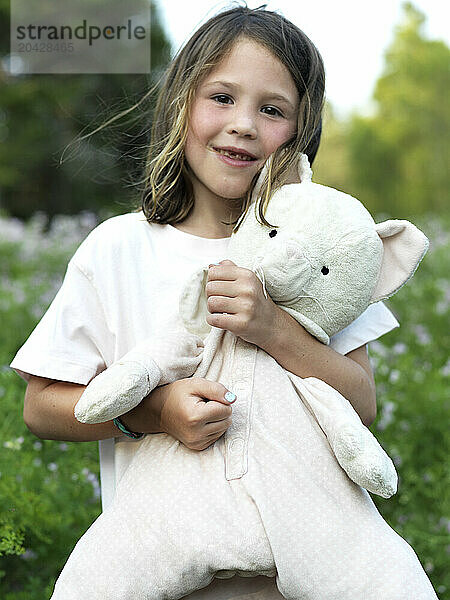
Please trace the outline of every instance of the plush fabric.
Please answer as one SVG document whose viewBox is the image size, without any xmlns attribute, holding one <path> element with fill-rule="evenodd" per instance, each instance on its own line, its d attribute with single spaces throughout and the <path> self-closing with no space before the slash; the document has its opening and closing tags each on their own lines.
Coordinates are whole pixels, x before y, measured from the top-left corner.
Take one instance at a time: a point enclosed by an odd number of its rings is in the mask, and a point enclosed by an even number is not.
<svg viewBox="0 0 450 600">
<path fill-rule="evenodd" d="M 366 491 L 347 477 L 387 497 L 396 489 L 396 475 L 391 461 L 354 412 L 347 400 L 325 383 L 315 378 L 302 379 L 280 367 L 268 354 L 225 331 L 205 328 L 205 271 L 198 271 L 181 296 L 180 310 L 184 325 L 191 331 L 190 343 L 198 350 L 205 335 L 203 354 L 194 375 L 221 382 L 238 394 L 231 427 L 214 445 L 202 452 L 191 451 L 166 433 L 146 437 L 120 482 L 114 502 L 79 541 L 57 583 L 53 598 L 130 598 L 178 598 L 208 585 L 214 577 L 277 575 L 277 586 L 285 598 L 343 599 L 436 598 L 432 588 L 412 548 L 383 521 Z M 311 183 L 309 167 L 302 156 L 300 163 L 301 183 L 283 187 L 272 199 L 266 217 L 281 227 L 276 237 L 268 237 L 268 229 L 258 224 L 251 209 L 238 233 L 232 239 L 230 258 L 239 265 L 254 269 L 272 298 L 322 342 L 347 325 L 372 302 L 392 294 L 411 276 L 428 247 L 425 236 L 406 220 L 376 227 L 364 207 L 347 195 Z M 125 400 L 128 392 L 123 377 L 130 365 L 140 365 L 146 386 L 155 384 L 153 361 L 150 370 L 131 353 L 93 380 L 82 396 L 76 414 L 91 423 L 111 418 L 115 388 Z M 160 369 L 174 349 L 164 347 L 152 358 Z M 395 265 L 392 256 L 401 257 L 400 268 L 386 269 L 386 264 Z M 128 398 L 136 403 L 135 377 Z M 343 274 L 351 272 L 349 288 L 342 282 Z M 155 350 L 154 341 L 138 350 Z M 98 400 L 106 383 L 110 392 Z M 197 518 L 192 518 L 192 506 L 199 507 Z M 391 242 L 384 247 L 383 234 Z M 311 205 L 313 219 L 306 212 Z"/>
<path fill-rule="evenodd" d="M 255 201 L 237 232 L 232 236 L 229 247 L 230 258 L 240 266 L 254 270 L 275 302 L 290 314 L 322 342 L 328 344 L 331 337 L 353 322 L 370 304 L 393 294 L 411 277 L 428 248 L 428 241 L 421 231 L 407 221 L 387 221 L 377 225 L 362 204 L 354 198 L 336 190 L 312 183 L 312 173 L 306 156 L 301 154 L 298 165 L 300 184 L 285 185 L 271 198 L 265 218 L 279 229 L 268 228 L 257 221 Z M 396 492 L 397 476 L 394 465 L 369 430 L 365 428 L 347 400 L 325 383 L 310 379 L 304 383 L 292 373 L 291 378 L 301 398 L 313 412 L 326 435 L 339 463 L 352 480 L 374 493 L 387 498 Z M 130 370 L 137 354 L 147 357 L 156 356 L 154 339 L 122 358 L 119 368 L 115 365 L 99 376 L 89 385 L 75 409 L 75 415 L 82 422 L 92 423 L 105 421 L 124 413 L 128 397 L 128 410 L 134 407 L 146 394 L 139 395 L 129 384 Z M 184 327 L 194 334 L 207 336 L 205 352 L 202 361 L 205 369 L 219 348 L 218 338 L 206 321 L 206 267 L 195 272 L 187 283 L 180 299 L 181 324 L 172 324 L 176 331 L 184 332 Z M 142 368 L 140 388 L 148 391 L 158 384 L 153 363 L 149 369 Z M 170 325 L 161 329 L 162 343 L 172 357 L 171 344 L 166 341 Z M 256 199 L 269 165 L 265 165 L 253 192 Z M 171 363 L 162 347 L 157 358 L 164 365 Z"/>
<path fill-rule="evenodd" d="M 202 452 L 191 450 L 166 433 L 146 436 L 118 485 L 114 501 L 94 523 L 76 545 L 57 582 L 52 600 L 129 600 L 134 599 L 155 600 L 182 598 L 194 590 L 208 586 L 214 577 L 275 575 L 278 588 L 285 598 L 299 600 L 352 600 L 357 597 L 366 600 L 430 600 L 436 597 L 414 551 L 381 517 L 367 492 L 352 481 L 338 465 L 326 437 L 313 415 L 299 397 L 288 374 L 270 355 L 224 331 L 219 351 L 205 373 L 197 369 L 197 373 L 220 381 L 237 393 L 238 399 L 233 406 L 233 424 L 218 441 Z"/>
<path fill-rule="evenodd" d="M 115 362 L 106 370 L 91 381 L 88 394 L 75 407 L 75 416 L 81 422 L 89 422 L 92 411 L 99 416 L 100 422 L 105 422 L 121 415 L 133 408 L 158 385 L 164 385 L 173 381 L 190 376 L 202 359 L 203 342 L 200 337 L 188 334 L 185 330 L 162 328 L 160 336 L 137 345 L 119 360 Z M 153 356 L 158 357 L 158 364 L 154 361 Z M 115 400 L 105 402 L 106 397 Z"/>
</svg>

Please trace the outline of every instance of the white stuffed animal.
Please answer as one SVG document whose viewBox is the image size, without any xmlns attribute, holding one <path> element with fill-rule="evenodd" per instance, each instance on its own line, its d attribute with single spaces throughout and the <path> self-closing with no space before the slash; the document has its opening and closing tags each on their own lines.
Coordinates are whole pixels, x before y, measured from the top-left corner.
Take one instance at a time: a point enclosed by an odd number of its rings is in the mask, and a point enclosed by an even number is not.
<svg viewBox="0 0 450 600">
<path fill-rule="evenodd" d="M 392 462 L 345 398 L 325 382 L 313 377 L 302 378 L 283 369 L 268 353 L 225 330 L 206 324 L 205 268 L 193 274 L 180 297 L 180 323 L 135 348 L 89 383 L 74 410 L 79 421 L 90 423 L 106 421 L 133 408 L 156 385 L 192 374 L 222 383 L 237 394 L 231 426 L 213 445 L 198 453 L 165 433 L 144 436 L 117 485 L 114 500 L 78 542 L 57 582 L 52 600 L 87 597 L 93 600 L 139 598 L 175 600 L 208 585 L 214 577 L 277 575 L 277 587 L 287 600 L 362 598 L 366 600 L 428 600 L 437 598 L 413 550 L 381 517 L 365 488 L 386 497 L 396 492 L 397 478 Z M 391 296 L 411 277 L 429 246 L 426 237 L 408 221 L 391 220 L 376 225 L 367 210 L 353 197 L 312 182 L 307 156 L 301 155 L 298 168 L 301 183 L 285 185 L 272 196 L 265 216 L 273 229 L 259 224 L 253 204 L 229 244 L 229 258 L 239 266 L 255 270 L 270 297 L 323 343 L 354 320 L 372 302 Z M 267 168 L 263 169 L 255 188 L 256 199 Z"/>
<path fill-rule="evenodd" d="M 275 303 L 290 314 L 309 332 L 326 345 L 330 337 L 346 327 L 372 303 L 393 295 L 413 274 L 428 248 L 428 241 L 424 234 L 407 220 L 391 220 L 375 224 L 370 214 L 358 200 L 344 193 L 311 182 L 311 171 L 306 155 L 300 155 L 298 167 L 301 184 L 286 184 L 271 198 L 265 216 L 276 228 L 263 226 L 256 217 L 256 202 L 252 204 L 238 231 L 231 236 L 228 257 L 238 265 L 254 271 Z M 88 386 L 75 407 L 75 416 L 80 422 L 91 423 L 104 422 L 132 410 L 154 387 L 192 375 L 200 363 L 196 376 L 205 373 L 217 351 L 223 331 L 208 325 L 205 290 L 207 267 L 193 273 L 180 298 L 180 313 L 184 326 L 177 324 L 162 328 L 163 335 L 143 342 L 93 380 Z M 288 372 L 303 401 L 313 413 L 325 433 L 339 463 L 353 481 L 372 492 L 387 498 L 397 491 L 397 475 L 393 463 L 346 399 L 322 380 L 311 377 L 304 379 Z M 253 198 L 257 197 L 269 163 L 265 165 L 255 187 Z"/>
</svg>

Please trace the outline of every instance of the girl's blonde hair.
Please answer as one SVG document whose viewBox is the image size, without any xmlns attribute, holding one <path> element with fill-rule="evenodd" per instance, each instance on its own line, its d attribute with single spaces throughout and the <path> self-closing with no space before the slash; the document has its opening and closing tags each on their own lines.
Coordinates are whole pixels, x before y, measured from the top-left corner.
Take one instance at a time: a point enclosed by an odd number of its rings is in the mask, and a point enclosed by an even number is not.
<svg viewBox="0 0 450 600">
<path fill-rule="evenodd" d="M 271 168 L 261 188 L 258 212 L 262 223 L 271 226 L 264 218 L 264 213 L 271 196 L 283 182 L 283 177 L 295 163 L 300 152 L 309 153 L 311 163 L 317 150 L 320 134 L 325 82 L 323 61 L 316 47 L 302 31 L 281 15 L 267 10 L 264 5 L 255 9 L 240 6 L 217 14 L 200 27 L 173 59 L 166 71 L 157 101 L 152 127 L 150 144 L 145 169 L 144 188 L 142 196 L 142 209 L 149 222 L 168 223 L 180 222 L 187 216 L 194 204 L 193 192 L 184 155 L 184 151 L 189 119 L 189 111 L 198 85 L 225 57 L 239 38 L 247 38 L 264 46 L 286 66 L 297 88 L 300 100 L 296 135 L 276 150 Z M 250 204 L 252 190 L 257 178 L 257 174 L 243 200 L 241 219 Z M 239 226 L 240 218 L 235 223 Z"/>
<path fill-rule="evenodd" d="M 199 83 L 229 54 L 238 39 L 246 38 L 262 45 L 281 61 L 288 70 L 296 86 L 300 100 L 296 134 L 274 152 L 273 161 L 260 190 L 257 210 L 262 223 L 273 228 L 263 217 L 271 195 L 282 185 L 288 171 L 295 166 L 300 152 L 307 154 L 311 164 L 318 149 L 321 132 L 321 116 L 324 100 L 325 75 L 322 58 L 315 46 L 301 30 L 278 13 L 265 10 L 266 4 L 254 9 L 239 6 L 217 14 L 200 27 L 174 57 L 163 76 L 153 116 L 150 142 L 145 162 L 141 203 L 142 210 L 148 222 L 155 222 L 163 224 L 181 222 L 186 218 L 194 204 L 193 190 L 184 153 L 185 144 L 188 128 L 190 108 Z M 239 218 L 234 222 L 236 231 L 251 202 L 252 191 L 259 174 L 254 177 L 242 201 L 242 211 Z M 156 85 L 135 105 L 111 119 L 106 125 L 132 111 L 155 90 Z"/>
</svg>

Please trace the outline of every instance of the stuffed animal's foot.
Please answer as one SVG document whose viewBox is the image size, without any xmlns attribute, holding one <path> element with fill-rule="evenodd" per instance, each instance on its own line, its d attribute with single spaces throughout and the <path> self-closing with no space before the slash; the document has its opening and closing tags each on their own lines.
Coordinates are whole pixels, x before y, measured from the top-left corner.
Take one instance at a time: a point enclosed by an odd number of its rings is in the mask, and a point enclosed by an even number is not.
<svg viewBox="0 0 450 600">
<path fill-rule="evenodd" d="M 357 428 L 352 425 L 346 424 L 339 429 L 331 442 L 332 448 L 339 463 L 353 481 L 371 492 L 386 498 L 396 494 L 398 479 L 394 464 L 370 431 L 362 425 Z"/>
<path fill-rule="evenodd" d="M 164 385 L 173 381 L 191 376 L 202 359 L 203 343 L 201 337 L 174 329 L 163 332 L 154 338 L 150 338 L 140 343 L 90 382 L 75 407 L 74 414 L 80 422 L 93 424 L 107 421 L 124 414 L 136 406 L 158 385 Z"/>
<path fill-rule="evenodd" d="M 156 364 L 144 366 L 137 362 L 124 362 L 118 361 L 94 378 L 86 388 L 75 407 L 74 413 L 76 418 L 81 422 L 90 424 L 108 421 L 127 412 L 139 404 L 148 393 L 157 386 L 161 377 L 161 372 Z"/>
<path fill-rule="evenodd" d="M 334 440 L 334 447 L 339 453 L 341 459 L 348 462 L 355 459 L 361 452 L 364 446 L 364 438 L 362 428 L 357 428 L 350 424 L 345 424 L 339 431 Z"/>
</svg>

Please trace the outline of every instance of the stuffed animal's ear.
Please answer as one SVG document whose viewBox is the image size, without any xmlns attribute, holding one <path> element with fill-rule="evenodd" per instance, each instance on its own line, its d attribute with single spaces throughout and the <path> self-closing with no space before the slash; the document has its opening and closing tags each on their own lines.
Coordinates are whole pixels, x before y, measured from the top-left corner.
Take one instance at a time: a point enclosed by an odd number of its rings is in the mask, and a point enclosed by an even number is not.
<svg viewBox="0 0 450 600">
<path fill-rule="evenodd" d="M 208 272 L 208 268 L 204 267 L 194 272 L 185 285 L 180 296 L 179 303 L 179 311 L 180 317 L 186 329 L 192 333 L 201 336 L 208 334 L 212 327 L 207 323 L 206 318 L 208 313 L 206 304 L 207 300 L 205 290 Z"/>
<path fill-rule="evenodd" d="M 298 155 L 298 160 L 293 170 L 287 174 L 284 184 L 304 182 L 311 181 L 312 177 L 312 172 L 307 155 L 302 153 Z M 267 173 L 271 167 L 274 155 L 272 154 L 267 159 L 261 171 L 253 190 L 252 197 L 252 202 L 255 202 L 259 196 L 262 185 Z"/>
<path fill-rule="evenodd" d="M 312 170 L 307 155 L 302 153 L 299 157 L 297 165 L 298 172 L 299 178 L 302 183 L 309 181 L 311 181 L 312 177 Z"/>
<path fill-rule="evenodd" d="M 371 299 L 371 303 L 390 297 L 411 278 L 428 249 L 429 245 L 429 240 L 418 228 L 408 221 L 404 220 L 389 220 L 376 224 L 376 230 L 383 244 L 383 258 L 379 278 Z"/>
<path fill-rule="evenodd" d="M 252 203 L 256 202 L 259 196 L 263 182 L 268 172 L 273 159 L 273 155 L 270 155 L 264 164 L 263 168 L 260 172 L 252 192 Z"/>
</svg>

